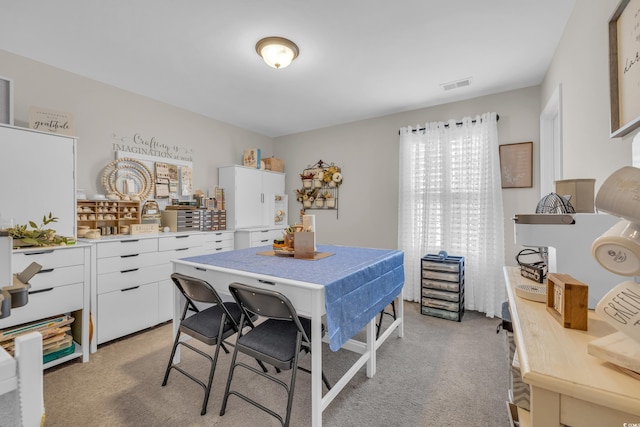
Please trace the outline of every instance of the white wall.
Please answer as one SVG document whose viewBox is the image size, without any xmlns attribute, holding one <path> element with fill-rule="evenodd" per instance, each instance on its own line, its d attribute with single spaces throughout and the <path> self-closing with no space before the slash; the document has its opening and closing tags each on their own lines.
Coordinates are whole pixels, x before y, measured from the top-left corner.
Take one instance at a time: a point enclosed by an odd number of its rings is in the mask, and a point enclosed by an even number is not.
<svg viewBox="0 0 640 427">
<path fill-rule="evenodd" d="M 603 0 L 599 1 L 577 1 L 566 28 L 541 87 L 541 106 L 545 105 L 560 83 L 562 86 L 563 179 L 596 178 L 596 190 L 611 173 L 623 166 L 631 165 L 631 142 L 633 134 L 620 138 L 610 139 L 610 110 L 608 60 L 608 23 L 613 13 L 619 4 L 619 0 Z"/>
<path fill-rule="evenodd" d="M 284 158 L 287 175 L 287 191 L 290 197 L 290 219 L 296 218 L 301 205 L 295 201 L 295 188 L 302 188 L 299 174 L 303 169 L 319 160 L 342 167 L 344 182 L 340 189 L 339 218 L 332 210 L 310 210 L 306 212 L 315 214 L 319 243 L 324 243 L 391 248 L 397 248 L 398 158 L 399 128 L 408 125 L 420 125 L 433 121 L 456 119 L 492 111 L 499 113 L 498 130 L 500 143 L 534 141 L 534 158 L 538 153 L 540 100 L 539 87 L 532 87 L 428 108 L 282 137 L 274 139 L 276 156 Z M 534 163 L 534 187 L 525 189 L 504 189 L 505 233 L 507 260 L 515 256 L 512 215 L 518 212 L 534 212 L 539 196 L 537 170 L 537 163 Z"/>
<path fill-rule="evenodd" d="M 14 113 L 16 126 L 29 127 L 29 106 L 35 106 L 73 114 L 78 145 L 78 166 L 77 185 L 90 196 L 96 193 L 104 193 L 100 180 L 103 168 L 114 159 L 114 134 L 129 140 L 137 133 L 146 139 L 154 138 L 157 142 L 192 152 L 194 189 L 206 191 L 218 182 L 217 170 L 218 166 L 241 163 L 244 148 L 259 147 L 269 156 L 273 148 L 272 138 L 264 136 L 104 84 L 0 50 L 0 75 L 14 80 Z M 38 173 L 28 170 L 28 160 L 24 160 L 26 173 Z M 32 189 L 33 194 L 37 196 L 37 189 Z"/>
</svg>

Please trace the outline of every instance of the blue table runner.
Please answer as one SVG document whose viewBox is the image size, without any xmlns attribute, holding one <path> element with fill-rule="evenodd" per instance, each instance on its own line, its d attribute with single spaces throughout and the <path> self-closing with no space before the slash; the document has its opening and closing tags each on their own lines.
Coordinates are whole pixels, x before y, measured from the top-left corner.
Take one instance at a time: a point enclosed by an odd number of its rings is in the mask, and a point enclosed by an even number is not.
<svg viewBox="0 0 640 427">
<path fill-rule="evenodd" d="M 256 253 L 270 250 L 271 246 L 257 247 L 191 257 L 181 259 L 185 261 L 232 269 L 322 285 L 325 287 L 325 303 L 327 326 L 331 350 L 336 351 L 390 303 L 400 292 L 404 284 L 403 252 L 396 250 L 377 249 L 327 245 L 317 245 L 317 251 L 335 254 L 328 257 L 316 260 L 303 260 L 290 257 L 264 256 Z"/>
</svg>

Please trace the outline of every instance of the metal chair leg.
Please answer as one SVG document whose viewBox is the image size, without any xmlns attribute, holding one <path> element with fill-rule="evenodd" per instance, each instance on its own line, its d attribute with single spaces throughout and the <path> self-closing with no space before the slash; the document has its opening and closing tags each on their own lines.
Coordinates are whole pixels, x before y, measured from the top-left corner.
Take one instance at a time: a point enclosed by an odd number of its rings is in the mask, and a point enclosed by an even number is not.
<svg viewBox="0 0 640 427">
<path fill-rule="evenodd" d="M 390 303 L 390 304 L 392 308 L 392 313 L 386 312 L 384 308 L 379 315 L 380 316 L 376 326 L 376 339 L 378 339 L 381 331 L 383 316 L 386 314 L 392 317 L 394 321 L 396 320 L 395 299 Z"/>
<path fill-rule="evenodd" d="M 180 333 L 179 329 L 178 331 L 175 338 L 172 350 L 162 384 L 163 387 L 167 384 L 169 375 L 172 367 L 173 365 L 173 360 L 175 356 L 176 350 L 179 343 Z"/>
</svg>

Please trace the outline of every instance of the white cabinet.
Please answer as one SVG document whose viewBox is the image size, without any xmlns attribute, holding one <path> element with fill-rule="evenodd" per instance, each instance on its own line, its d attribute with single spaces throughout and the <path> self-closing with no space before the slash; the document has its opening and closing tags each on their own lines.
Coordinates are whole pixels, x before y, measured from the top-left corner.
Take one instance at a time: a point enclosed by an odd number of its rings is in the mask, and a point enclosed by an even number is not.
<svg viewBox="0 0 640 427">
<path fill-rule="evenodd" d="M 269 245 L 272 245 L 274 239 L 282 239 L 284 234 L 285 227 L 267 227 L 263 228 L 241 229 L 236 230 L 235 237 L 235 247 L 239 249 Z"/>
<path fill-rule="evenodd" d="M 157 269 L 162 272 L 162 277 L 158 284 L 158 323 L 173 319 L 174 301 L 174 285 L 170 278 L 172 271 L 171 260 L 199 255 L 203 253 L 206 238 L 204 233 L 188 233 L 184 232 L 169 236 L 165 236 L 159 237 L 158 254 L 158 262 Z"/>
<path fill-rule="evenodd" d="M 234 239 L 234 232 L 230 230 L 221 230 L 217 231 L 211 232 L 206 233 L 203 248 L 204 253 L 209 253 L 222 252 L 234 250 L 235 246 Z"/>
<path fill-rule="evenodd" d="M 170 278 L 172 271 L 171 260 L 220 251 L 234 250 L 234 231 L 223 230 L 210 232 L 187 232 L 163 233 L 159 235 L 125 236 L 107 237 L 94 242 L 95 249 L 92 305 L 96 322 L 94 326 L 97 338 L 92 344 L 92 352 L 97 351 L 97 345 L 141 330 L 172 319 L 174 310 L 175 287 Z"/>
<path fill-rule="evenodd" d="M 227 212 L 227 223 L 229 227 L 234 229 L 270 226 L 274 225 L 275 209 L 275 195 L 285 196 L 285 174 L 241 166 L 234 165 L 219 168 L 219 186 L 225 190 L 225 205 Z"/>
<path fill-rule="evenodd" d="M 164 279 L 162 270 L 157 268 L 158 238 L 153 238 L 136 238 L 112 240 L 103 240 L 96 244 L 95 275 L 95 305 L 93 309 L 96 320 L 94 327 L 96 334 L 96 345 L 158 324 L 158 281 Z"/>
<path fill-rule="evenodd" d="M 89 314 L 90 308 L 90 273 L 91 245 L 79 244 L 73 246 L 45 247 L 22 249 L 14 251 L 11 258 L 11 268 L 14 273 L 19 273 L 34 261 L 43 267 L 29 282 L 31 286 L 29 290 L 28 303 L 24 306 L 12 309 L 10 316 L 0 320 L 0 330 L 14 326 L 68 313 L 75 319 L 72 325 L 72 332 L 75 348 L 73 353 L 54 360 L 44 364 L 44 369 L 75 358 L 81 357 L 84 362 L 88 361 L 89 356 L 90 338 Z"/>
<path fill-rule="evenodd" d="M 45 133 L 23 128 L 4 125 L 0 125 L 0 151 L 5 160 L 0 168 L 0 200 L 4 201 L 0 209 L 1 216 L 6 219 L 13 219 L 14 224 L 27 224 L 31 220 L 39 225 L 43 216 L 51 213 L 59 220 L 48 227 L 55 229 L 58 235 L 70 237 L 76 235 L 76 202 L 75 198 L 76 186 L 75 176 L 76 162 L 76 139 L 67 136 Z"/>
</svg>

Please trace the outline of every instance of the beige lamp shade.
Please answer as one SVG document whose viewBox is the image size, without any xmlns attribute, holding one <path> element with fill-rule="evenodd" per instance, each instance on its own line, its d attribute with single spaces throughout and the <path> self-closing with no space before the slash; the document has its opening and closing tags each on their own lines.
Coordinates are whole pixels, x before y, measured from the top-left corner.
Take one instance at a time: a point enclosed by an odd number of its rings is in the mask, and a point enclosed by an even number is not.
<svg viewBox="0 0 640 427">
<path fill-rule="evenodd" d="M 286 67 L 299 55 L 299 50 L 296 44 L 287 39 L 280 37 L 266 37 L 257 42 L 256 47 L 256 51 L 263 59 L 267 65 L 277 69 Z"/>
</svg>

